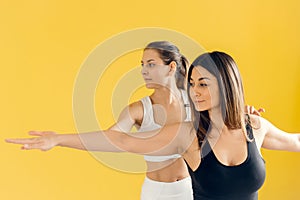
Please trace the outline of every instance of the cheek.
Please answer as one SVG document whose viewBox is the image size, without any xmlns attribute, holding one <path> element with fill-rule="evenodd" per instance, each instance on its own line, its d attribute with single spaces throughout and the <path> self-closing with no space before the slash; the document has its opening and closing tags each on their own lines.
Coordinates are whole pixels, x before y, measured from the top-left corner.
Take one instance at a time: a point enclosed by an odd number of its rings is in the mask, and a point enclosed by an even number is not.
<svg viewBox="0 0 300 200">
<path fill-rule="evenodd" d="M 194 92 L 191 86 L 188 90 L 190 97 L 193 99 L 195 93 Z"/>
<path fill-rule="evenodd" d="M 150 70 L 150 74 L 154 76 L 154 78 L 160 76 L 161 76 L 161 71 L 156 68 Z"/>
<path fill-rule="evenodd" d="M 189 90 L 189 94 L 190 96 L 192 101 L 194 102 L 196 99 L 196 95 L 197 97 L 196 93 L 192 87 L 191 86 Z"/>
<path fill-rule="evenodd" d="M 215 104 L 219 104 L 220 100 L 219 95 L 219 91 L 213 90 L 212 92 L 211 90 L 210 97 L 212 104 L 217 105 Z"/>
<path fill-rule="evenodd" d="M 209 101 L 211 101 L 211 91 L 207 88 L 205 88 L 203 89 L 201 95 L 203 99 L 204 97 L 204 100 Z"/>
</svg>

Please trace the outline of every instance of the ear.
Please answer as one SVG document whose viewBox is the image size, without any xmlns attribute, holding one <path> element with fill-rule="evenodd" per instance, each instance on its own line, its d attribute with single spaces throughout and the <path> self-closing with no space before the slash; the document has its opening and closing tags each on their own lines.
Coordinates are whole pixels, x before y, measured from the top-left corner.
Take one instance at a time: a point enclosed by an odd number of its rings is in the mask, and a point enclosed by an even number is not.
<svg viewBox="0 0 300 200">
<path fill-rule="evenodd" d="M 176 73 L 177 65 L 178 64 L 174 61 L 173 61 L 169 64 L 170 68 L 169 73 L 171 75 L 175 73 Z"/>
</svg>

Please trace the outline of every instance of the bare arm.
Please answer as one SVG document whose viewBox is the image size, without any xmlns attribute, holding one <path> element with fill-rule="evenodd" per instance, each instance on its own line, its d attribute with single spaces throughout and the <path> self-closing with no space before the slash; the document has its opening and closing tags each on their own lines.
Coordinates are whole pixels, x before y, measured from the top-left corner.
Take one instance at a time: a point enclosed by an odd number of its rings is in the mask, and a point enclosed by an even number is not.
<svg viewBox="0 0 300 200">
<path fill-rule="evenodd" d="M 296 152 L 300 152 L 300 134 L 298 133 L 288 133 L 281 130 L 276 127 L 264 118 L 260 118 L 261 125 L 265 128 L 265 136 L 262 145 L 263 148 L 275 150 L 291 151 Z"/>
<path fill-rule="evenodd" d="M 28 138 L 6 139 L 6 142 L 16 144 L 20 144 L 22 145 L 21 149 L 25 150 L 38 149 L 45 151 L 49 150 L 56 146 L 68 147 L 81 150 L 85 150 L 96 151 L 99 149 L 98 144 L 101 145 L 101 149 L 104 151 L 122 151 L 122 150 L 112 145 L 106 137 L 104 131 L 98 132 L 94 132 L 78 134 L 58 134 L 54 132 L 44 131 L 30 131 L 28 135 L 34 136 L 38 136 L 36 137 Z"/>
<path fill-rule="evenodd" d="M 117 123 L 110 127 L 109 129 L 112 130 L 124 132 L 128 133 L 137 122 L 142 121 L 143 117 L 143 107 L 141 102 L 139 101 L 137 102 L 135 102 L 129 105 L 123 109 L 119 116 Z"/>
<path fill-rule="evenodd" d="M 53 132 L 30 132 L 31 136 L 38 136 L 33 138 L 13 139 L 7 139 L 6 142 L 23 145 L 22 148 L 27 150 L 34 149 L 39 149 L 45 151 L 49 150 L 56 146 L 68 147 L 83 150 L 110 152 L 120 152 L 124 151 L 141 154 L 162 155 L 166 155 L 174 153 L 181 153 L 186 150 L 195 136 L 190 132 L 191 128 L 191 124 L 187 123 L 179 123 L 177 124 L 169 125 L 164 127 L 159 131 L 153 131 L 141 133 L 142 138 L 133 137 L 132 135 L 125 134 L 121 132 L 110 130 L 76 134 L 56 134 Z M 151 137 L 144 137 L 149 136 Z"/>
<path fill-rule="evenodd" d="M 201 149 L 199 147 L 197 138 L 195 136 L 194 140 L 187 150 L 185 152 L 183 155 L 183 157 L 190 168 L 194 171 L 199 167 L 201 160 L 201 156 L 200 158 L 201 153 Z"/>
</svg>

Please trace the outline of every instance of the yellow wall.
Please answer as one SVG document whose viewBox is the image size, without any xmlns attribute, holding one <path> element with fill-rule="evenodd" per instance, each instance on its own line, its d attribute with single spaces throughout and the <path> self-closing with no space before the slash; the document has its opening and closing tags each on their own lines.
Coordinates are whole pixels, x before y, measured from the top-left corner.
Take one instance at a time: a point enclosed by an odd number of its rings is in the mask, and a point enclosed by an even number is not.
<svg viewBox="0 0 300 200">
<path fill-rule="evenodd" d="M 265 107 L 267 111 L 264 116 L 283 130 L 300 132 L 299 120 L 300 106 L 296 103 L 300 102 L 300 42 L 298 38 L 300 34 L 300 4 L 298 0 L 280 1 L 262 0 L 244 1 L 233 0 L 225 1 L 209 1 L 199 0 L 181 1 L 177 0 L 169 1 L 154 0 L 150 1 L 129 0 L 125 1 L 71 1 L 29 0 L 0 2 L 0 52 L 1 58 L 0 89 L 2 96 L 0 100 L 0 140 L 0 149 L 2 157 L 0 176 L 0 198 L 12 200 L 23 199 L 29 200 L 102 199 L 138 199 L 144 174 L 131 174 L 118 171 L 101 164 L 89 153 L 69 149 L 57 148 L 49 152 L 30 151 L 19 151 L 18 147 L 4 143 L 4 138 L 13 137 L 25 137 L 28 130 L 52 130 L 64 133 L 75 132 L 76 128 L 73 120 L 72 101 L 74 83 L 82 63 L 96 46 L 110 37 L 124 31 L 145 27 L 159 27 L 178 31 L 192 38 L 208 50 L 220 50 L 228 52 L 235 58 L 242 73 L 248 104 Z M 277 199 L 289 199 L 293 200 L 298 198 L 299 183 L 300 153 L 294 153 L 263 151 L 267 169 L 267 179 L 260 193 L 260 200 Z M 97 115 L 107 127 L 113 121 L 113 117 L 108 113 L 97 109 Z M 131 63 L 140 63 L 140 52 L 129 56 Z M 111 88 L 103 86 L 103 93 Z M 113 79 L 119 79 L 117 71 L 116 73 Z M 98 87 L 97 98 L 101 95 Z M 96 108 L 101 109 L 101 105 L 97 104 Z"/>
</svg>

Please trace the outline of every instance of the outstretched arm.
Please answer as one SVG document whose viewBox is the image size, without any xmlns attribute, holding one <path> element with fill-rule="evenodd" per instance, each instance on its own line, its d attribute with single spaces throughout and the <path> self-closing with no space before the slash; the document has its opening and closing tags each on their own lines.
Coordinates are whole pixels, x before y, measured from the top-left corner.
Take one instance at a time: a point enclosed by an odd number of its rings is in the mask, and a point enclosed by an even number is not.
<svg viewBox="0 0 300 200">
<path fill-rule="evenodd" d="M 134 137 L 133 135 L 125 134 L 121 132 L 110 130 L 76 134 L 57 134 L 53 132 L 36 132 L 38 131 L 30 132 L 29 134 L 36 137 L 32 138 L 14 139 L 7 139 L 6 142 L 23 145 L 22 148 L 27 150 L 34 149 L 39 149 L 45 151 L 49 150 L 56 146 L 59 146 L 92 151 L 115 152 L 120 152 L 124 151 L 141 154 L 162 155 L 166 155 L 174 153 L 181 153 L 186 149 L 187 149 L 194 137 L 194 135 L 191 131 L 191 123 L 179 123 L 177 124 L 169 125 L 164 127 L 160 130 L 141 133 L 138 134 L 139 137 Z"/>
<path fill-rule="evenodd" d="M 10 139 L 6 139 L 6 142 L 16 144 L 20 144 L 22 145 L 21 149 L 26 150 L 39 149 L 43 151 L 49 150 L 56 146 L 60 146 L 83 150 L 88 150 L 95 151 L 99 148 L 96 144 L 102 145 L 101 148 L 104 151 L 123 151 L 120 149 L 114 148 L 114 147 L 105 136 L 104 132 L 95 132 L 79 134 L 58 134 L 54 132 L 44 131 L 30 131 L 29 134 L 31 136 L 38 136 L 36 137 L 28 138 Z"/>
<path fill-rule="evenodd" d="M 280 150 L 287 151 L 300 152 L 300 134 L 298 133 L 288 133 L 281 130 L 276 127 L 264 118 L 260 118 L 261 125 L 265 128 L 265 135 L 262 146 L 263 148 L 275 150 Z"/>
</svg>

